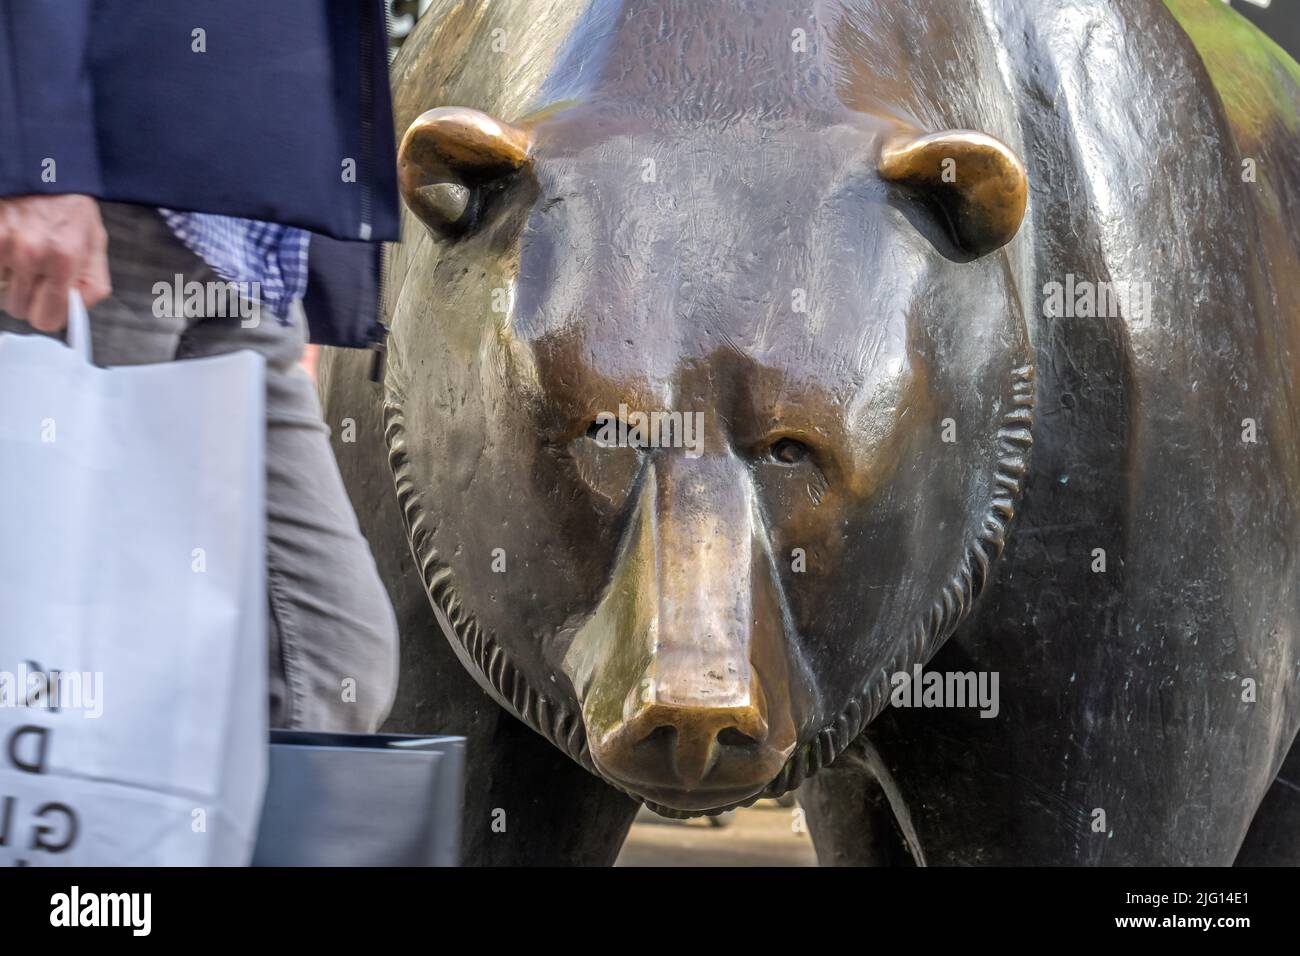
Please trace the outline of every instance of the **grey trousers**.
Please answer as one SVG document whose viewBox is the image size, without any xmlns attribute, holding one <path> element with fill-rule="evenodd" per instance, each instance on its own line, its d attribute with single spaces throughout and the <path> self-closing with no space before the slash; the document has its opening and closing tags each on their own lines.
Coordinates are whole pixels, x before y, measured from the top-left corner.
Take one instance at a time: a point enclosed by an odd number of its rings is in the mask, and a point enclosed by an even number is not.
<svg viewBox="0 0 1300 956">
<path fill-rule="evenodd" d="M 273 727 L 319 730 L 372 732 L 387 715 L 397 687 L 398 640 L 395 616 L 367 544 L 361 534 L 332 453 L 314 385 L 299 364 L 306 341 L 305 321 L 299 308 L 288 325 L 267 314 L 252 328 L 243 328 L 240 317 L 155 315 L 155 283 L 222 281 L 175 237 L 155 210 L 146 207 L 100 203 L 108 238 L 113 295 L 90 311 L 95 363 L 106 366 L 152 363 L 252 349 L 265 356 L 267 376 L 267 571 L 269 610 L 269 715 Z M 30 326 L 0 312 L 0 331 L 31 332 Z"/>
</svg>

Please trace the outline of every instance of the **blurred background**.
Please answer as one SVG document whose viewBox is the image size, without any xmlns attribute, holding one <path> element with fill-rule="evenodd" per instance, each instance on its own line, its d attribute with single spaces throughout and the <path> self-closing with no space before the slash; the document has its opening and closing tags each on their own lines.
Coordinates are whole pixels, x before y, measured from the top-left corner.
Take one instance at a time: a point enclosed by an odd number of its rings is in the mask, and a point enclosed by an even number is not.
<svg viewBox="0 0 1300 956">
<path fill-rule="evenodd" d="M 1289 53 L 1295 59 L 1300 60 L 1300 4 L 1295 0 L 1232 0 L 1230 6 L 1251 21 Z"/>
</svg>

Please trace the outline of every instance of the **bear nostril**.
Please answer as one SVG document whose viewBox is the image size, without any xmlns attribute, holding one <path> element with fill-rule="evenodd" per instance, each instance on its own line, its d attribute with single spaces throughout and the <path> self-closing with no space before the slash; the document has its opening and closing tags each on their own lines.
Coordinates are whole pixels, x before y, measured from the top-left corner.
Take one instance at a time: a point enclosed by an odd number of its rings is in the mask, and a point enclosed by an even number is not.
<svg viewBox="0 0 1300 956">
<path fill-rule="evenodd" d="M 656 745 L 670 749 L 674 746 L 677 733 L 675 726 L 662 724 L 652 730 L 636 744 L 637 748 Z"/>
<path fill-rule="evenodd" d="M 719 744 L 729 747 L 743 747 L 756 745 L 760 742 L 734 726 L 725 728 L 718 733 L 716 739 Z"/>
</svg>

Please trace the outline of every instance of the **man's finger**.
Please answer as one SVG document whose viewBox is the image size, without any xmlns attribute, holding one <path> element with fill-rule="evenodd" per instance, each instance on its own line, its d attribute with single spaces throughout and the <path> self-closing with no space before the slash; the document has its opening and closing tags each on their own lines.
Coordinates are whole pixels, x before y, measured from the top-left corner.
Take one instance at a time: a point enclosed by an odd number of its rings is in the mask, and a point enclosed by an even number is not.
<svg viewBox="0 0 1300 956">
<path fill-rule="evenodd" d="M 26 321 L 29 315 L 34 288 L 37 277 L 31 270 L 20 268 L 13 273 L 8 284 L 4 290 L 0 308 L 16 318 Z"/>
<path fill-rule="evenodd" d="M 66 281 L 50 277 L 41 277 L 34 290 L 29 321 L 33 328 L 43 332 L 56 332 L 66 327 L 68 314 L 68 286 Z"/>
<path fill-rule="evenodd" d="M 66 324 L 66 295 L 84 253 L 79 243 L 74 245 L 68 236 L 53 236 L 29 256 L 31 265 L 28 271 L 35 279 L 27 309 L 26 317 L 32 326 L 40 331 L 51 332 L 61 328 Z"/>
<path fill-rule="evenodd" d="M 78 279 L 76 285 L 87 308 L 94 306 L 109 296 L 112 290 L 109 265 L 105 248 L 101 247 L 91 253 L 86 265 Z"/>
</svg>

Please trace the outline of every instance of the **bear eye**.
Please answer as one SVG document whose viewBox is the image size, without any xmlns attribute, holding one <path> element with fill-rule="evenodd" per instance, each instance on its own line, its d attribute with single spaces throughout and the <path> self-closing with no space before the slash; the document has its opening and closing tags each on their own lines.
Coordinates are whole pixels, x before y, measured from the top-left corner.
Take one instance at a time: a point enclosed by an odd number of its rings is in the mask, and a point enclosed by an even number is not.
<svg viewBox="0 0 1300 956">
<path fill-rule="evenodd" d="M 798 464 L 811 457 L 811 449 L 803 443 L 795 439 L 789 438 L 782 438 L 770 446 L 768 453 L 773 461 L 784 464 Z"/>
</svg>

